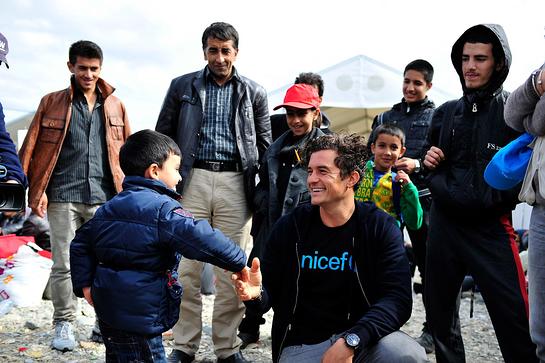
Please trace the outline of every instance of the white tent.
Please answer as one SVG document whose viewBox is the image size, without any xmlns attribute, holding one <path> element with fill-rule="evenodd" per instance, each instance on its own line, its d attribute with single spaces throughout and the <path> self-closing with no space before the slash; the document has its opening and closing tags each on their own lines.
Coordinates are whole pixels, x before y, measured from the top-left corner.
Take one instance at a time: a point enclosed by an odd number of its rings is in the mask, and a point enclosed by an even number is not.
<svg viewBox="0 0 545 363">
<path fill-rule="evenodd" d="M 358 55 L 316 73 L 320 74 L 324 81 L 324 92 L 322 109 L 328 116 L 332 122 L 332 130 L 345 130 L 365 134 L 369 132 L 372 121 L 375 115 L 388 109 L 394 104 L 400 102 L 402 95 L 401 89 L 403 76 L 403 72 L 363 55 Z M 282 102 L 286 91 L 292 84 L 288 84 L 269 93 L 268 98 L 270 109 Z M 445 101 L 456 97 L 434 86 L 429 93 L 430 98 L 438 105 Z"/>
</svg>

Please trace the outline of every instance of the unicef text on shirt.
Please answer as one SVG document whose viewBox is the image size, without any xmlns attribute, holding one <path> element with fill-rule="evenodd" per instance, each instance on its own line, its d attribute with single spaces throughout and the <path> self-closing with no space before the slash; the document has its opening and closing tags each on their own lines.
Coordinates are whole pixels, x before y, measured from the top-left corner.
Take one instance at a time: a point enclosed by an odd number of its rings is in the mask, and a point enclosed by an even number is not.
<svg viewBox="0 0 545 363">
<path fill-rule="evenodd" d="M 350 256 L 348 252 L 344 251 L 340 257 L 332 256 L 333 257 L 324 256 L 319 256 L 318 251 L 314 251 L 314 255 L 302 255 L 301 264 L 301 268 L 304 269 L 317 270 L 315 269 L 325 270 L 329 270 L 336 271 L 336 270 L 345 271 L 346 268 L 354 272 L 354 268 L 352 264 L 352 256 Z"/>
</svg>

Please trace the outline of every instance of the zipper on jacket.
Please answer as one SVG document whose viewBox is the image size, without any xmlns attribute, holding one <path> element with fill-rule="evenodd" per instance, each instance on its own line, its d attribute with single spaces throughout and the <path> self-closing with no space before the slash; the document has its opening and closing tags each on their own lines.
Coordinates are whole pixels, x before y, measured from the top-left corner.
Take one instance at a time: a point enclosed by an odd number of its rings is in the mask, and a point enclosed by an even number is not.
<svg viewBox="0 0 545 363">
<path fill-rule="evenodd" d="M 299 282 L 301 271 L 298 248 L 298 243 L 296 243 L 295 248 L 295 249 L 297 264 L 298 271 L 296 281 L 296 287 L 295 302 L 292 310 L 292 314 L 291 319 L 294 315 L 296 310 L 298 299 L 299 286 Z M 291 329 L 291 323 L 289 323 L 285 331 L 280 345 L 279 348 L 278 354 L 280 355 L 288 333 Z M 294 224 L 297 232 L 297 240 L 300 241 L 300 238 L 299 233 L 296 222 L 294 220 Z"/>
<path fill-rule="evenodd" d="M 354 257 L 354 263 L 355 271 L 358 283 L 364 298 L 369 307 L 371 307 L 371 305 L 366 295 L 362 284 L 360 278 L 356 260 Z M 355 238 L 353 237 L 352 243 L 353 247 L 353 251 L 355 251 Z"/>
<path fill-rule="evenodd" d="M 475 113 L 477 112 L 477 104 L 475 103 L 473 103 L 472 108 L 472 112 Z"/>
</svg>

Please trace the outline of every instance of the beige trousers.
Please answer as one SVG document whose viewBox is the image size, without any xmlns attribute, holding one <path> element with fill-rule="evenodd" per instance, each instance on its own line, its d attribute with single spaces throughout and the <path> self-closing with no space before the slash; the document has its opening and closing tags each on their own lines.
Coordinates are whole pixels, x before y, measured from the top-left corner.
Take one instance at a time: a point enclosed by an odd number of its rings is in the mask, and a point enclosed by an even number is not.
<svg viewBox="0 0 545 363">
<path fill-rule="evenodd" d="M 60 321 L 75 321 L 78 304 L 76 296 L 73 293 L 73 289 L 71 280 L 69 252 L 70 252 L 70 244 L 74 237 L 77 229 L 83 224 L 91 219 L 100 205 L 88 205 L 80 203 L 59 203 L 53 202 L 48 205 L 47 214 L 50 226 L 51 248 L 53 264 L 50 277 L 51 296 L 54 309 L 53 321 L 56 323 Z"/>
<path fill-rule="evenodd" d="M 244 189 L 243 176 L 241 172 L 215 172 L 194 168 L 190 174 L 186 184 L 182 201 L 183 207 L 193 213 L 195 218 L 208 220 L 212 227 L 219 229 L 241 247 L 244 251 L 250 237 L 251 214 L 246 201 Z M 200 343 L 202 328 L 202 303 L 200 291 L 202 262 L 182 258 L 179 269 L 179 279 L 184 289 L 181 304 L 180 318 L 173 329 L 173 335 L 175 343 L 174 348 L 191 355 L 195 354 L 198 350 Z M 241 342 L 237 335 L 237 330 L 245 311 L 245 307 L 236 294 L 230 278 L 232 273 L 219 268 L 214 267 L 216 278 L 216 295 L 214 305 L 212 321 L 212 337 L 215 353 L 218 358 L 225 358 L 239 351 Z"/>
</svg>

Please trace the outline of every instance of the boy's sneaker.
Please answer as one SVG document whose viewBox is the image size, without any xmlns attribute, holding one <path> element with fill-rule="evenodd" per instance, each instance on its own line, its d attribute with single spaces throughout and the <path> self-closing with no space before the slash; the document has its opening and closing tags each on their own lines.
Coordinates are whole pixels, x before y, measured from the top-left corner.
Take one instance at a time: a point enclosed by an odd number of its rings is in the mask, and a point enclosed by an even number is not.
<svg viewBox="0 0 545 363">
<path fill-rule="evenodd" d="M 90 339 L 91 341 L 96 343 L 103 344 L 103 338 L 98 324 L 98 320 L 95 320 L 95 324 L 92 330 L 91 336 Z"/>
<path fill-rule="evenodd" d="M 55 324 L 54 333 L 54 337 L 52 343 L 52 348 L 63 352 L 70 351 L 74 350 L 76 346 L 76 341 L 74 336 L 72 324 L 67 321 L 60 321 Z"/>
</svg>

